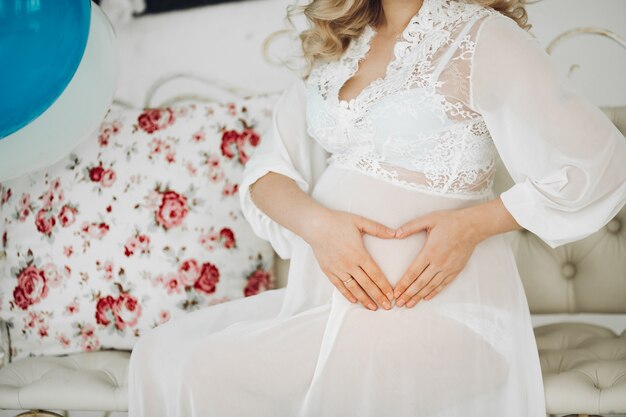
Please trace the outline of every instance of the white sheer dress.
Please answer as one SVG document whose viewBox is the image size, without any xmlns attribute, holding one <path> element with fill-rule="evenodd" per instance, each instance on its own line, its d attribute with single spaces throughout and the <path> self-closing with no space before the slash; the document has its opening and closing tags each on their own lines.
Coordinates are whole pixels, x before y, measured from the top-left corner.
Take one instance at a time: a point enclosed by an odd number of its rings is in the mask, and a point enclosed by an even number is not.
<svg viewBox="0 0 626 417">
<path fill-rule="evenodd" d="M 140 339 L 131 355 L 128 386 L 130 417 L 386 417 L 545 417 L 541 371 L 527 303 L 509 242 L 503 234 L 480 241 L 462 272 L 438 295 L 411 308 L 395 307 L 373 311 L 347 301 L 323 274 L 309 245 L 254 206 L 248 186 L 270 170 L 291 177 L 301 189 L 327 207 L 354 212 L 393 227 L 432 211 L 476 205 L 495 197 L 492 190 L 495 159 L 498 153 L 516 183 L 500 197 L 517 222 L 553 247 L 585 237 L 603 227 L 626 203 L 626 139 L 599 109 L 582 97 L 558 71 L 535 39 L 508 18 L 490 8 L 455 0 L 426 0 L 398 39 L 385 77 L 375 80 L 350 102 L 338 100 L 338 89 L 357 71 L 359 61 L 367 54 L 374 29 L 368 25 L 337 61 L 318 63 L 306 80 L 295 78 L 276 103 L 272 129 L 249 160 L 239 189 L 243 214 L 260 237 L 267 239 L 282 258 L 291 258 L 287 287 L 204 308 L 151 330 Z M 426 235 L 420 232 L 405 239 L 382 239 L 365 235 L 364 244 L 393 286 L 420 251 Z"/>
</svg>

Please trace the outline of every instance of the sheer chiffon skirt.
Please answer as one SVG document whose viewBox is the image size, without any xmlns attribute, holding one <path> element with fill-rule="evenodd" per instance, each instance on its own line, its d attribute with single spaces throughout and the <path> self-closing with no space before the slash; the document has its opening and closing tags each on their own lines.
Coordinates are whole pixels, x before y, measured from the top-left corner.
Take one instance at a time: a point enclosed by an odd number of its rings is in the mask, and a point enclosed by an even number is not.
<svg viewBox="0 0 626 417">
<path fill-rule="evenodd" d="M 395 307 L 373 311 L 347 301 L 323 274 L 309 245 L 296 237 L 286 287 L 207 307 L 150 330 L 139 340 L 132 352 L 129 368 L 129 417 L 218 417 L 379 417 L 383 416 L 406 417 L 546 417 L 541 372 L 527 303 L 511 248 L 504 235 L 496 235 L 479 243 L 462 272 L 438 295 L 411 308 Z M 483 201 L 454 198 L 396 186 L 392 183 L 330 164 L 318 180 L 311 196 L 328 207 L 356 213 L 393 227 L 432 211 L 465 207 Z M 422 232 L 403 239 L 385 239 L 364 235 L 365 246 L 394 286 L 422 248 L 426 235 Z"/>
</svg>

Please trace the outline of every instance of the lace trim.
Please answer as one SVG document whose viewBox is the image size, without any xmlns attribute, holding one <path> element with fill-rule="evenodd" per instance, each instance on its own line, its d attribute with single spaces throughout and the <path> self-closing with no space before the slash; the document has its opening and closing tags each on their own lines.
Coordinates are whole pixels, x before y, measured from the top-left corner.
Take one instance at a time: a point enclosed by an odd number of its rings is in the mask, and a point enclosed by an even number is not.
<svg viewBox="0 0 626 417">
<path fill-rule="evenodd" d="M 469 83 L 469 67 L 475 48 L 475 40 L 469 32 L 478 19 L 498 12 L 490 8 L 460 0 L 425 0 L 417 14 L 413 16 L 394 47 L 394 56 L 388 65 L 386 74 L 364 87 L 358 95 L 348 101 L 339 99 L 339 90 L 358 70 L 358 64 L 369 53 L 371 39 L 377 32 L 368 24 L 360 36 L 354 38 L 340 59 L 315 66 L 307 80 L 307 132 L 332 154 L 328 161 L 410 188 L 441 194 L 456 194 L 463 198 L 483 197 L 491 193 L 496 150 L 482 117 L 467 106 Z M 417 120 L 426 113 L 434 115 L 444 127 L 417 132 L 409 138 L 387 137 L 381 148 L 376 149 L 376 127 L 372 118 L 373 108 L 379 120 L 409 113 Z M 411 97 L 410 106 L 404 101 Z"/>
<path fill-rule="evenodd" d="M 353 159 L 345 154 L 333 154 L 327 160 L 328 164 L 358 172 L 380 180 L 387 181 L 397 186 L 415 191 L 423 192 L 431 195 L 442 196 L 461 199 L 481 199 L 490 198 L 494 196 L 492 189 L 492 179 L 489 183 L 489 187 L 482 191 L 478 191 L 470 192 L 466 191 L 462 192 L 444 192 L 424 184 L 411 181 L 407 181 L 399 178 L 397 169 L 383 169 L 379 160 L 360 155 L 358 159 Z"/>
</svg>

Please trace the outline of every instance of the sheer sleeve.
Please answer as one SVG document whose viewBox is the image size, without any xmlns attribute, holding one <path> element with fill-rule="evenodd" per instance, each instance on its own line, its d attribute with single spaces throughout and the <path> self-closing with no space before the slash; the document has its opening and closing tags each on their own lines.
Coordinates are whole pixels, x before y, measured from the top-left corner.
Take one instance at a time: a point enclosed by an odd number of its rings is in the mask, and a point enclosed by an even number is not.
<svg viewBox="0 0 626 417">
<path fill-rule="evenodd" d="M 536 39 L 509 18 L 498 14 L 484 20 L 478 32 L 470 76 L 470 105 L 482 115 L 503 163 L 516 183 L 500 194 L 503 204 L 521 226 L 537 235 L 552 248 L 583 238 L 598 230 L 612 219 L 626 202 L 626 139 L 604 113 L 581 95 L 558 69 Z"/>
<path fill-rule="evenodd" d="M 271 127 L 263 137 L 246 164 L 239 187 L 241 211 L 256 235 L 269 242 L 282 259 L 290 258 L 292 245 L 295 234 L 272 219 L 255 205 L 250 194 L 250 186 L 258 179 L 271 171 L 284 175 L 294 180 L 303 192 L 310 193 L 316 181 L 327 164 L 327 152 L 312 138 L 306 132 L 305 108 L 306 102 L 304 81 L 297 76 L 280 95 L 274 105 Z"/>
</svg>

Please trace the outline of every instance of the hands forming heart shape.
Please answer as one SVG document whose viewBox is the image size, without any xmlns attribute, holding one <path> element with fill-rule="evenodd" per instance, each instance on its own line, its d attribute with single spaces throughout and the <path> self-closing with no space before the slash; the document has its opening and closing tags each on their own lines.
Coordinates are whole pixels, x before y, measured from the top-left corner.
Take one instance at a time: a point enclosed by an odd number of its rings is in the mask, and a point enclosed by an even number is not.
<svg viewBox="0 0 626 417">
<path fill-rule="evenodd" d="M 411 308 L 422 299 L 429 300 L 438 294 L 461 272 L 476 246 L 483 238 L 475 229 L 466 213 L 461 210 L 443 210 L 432 212 L 410 221 L 395 229 L 353 213 L 337 210 L 325 210 L 310 226 L 309 231 L 304 238 L 311 246 L 322 270 L 339 291 L 352 303 L 359 301 L 370 310 L 377 310 L 377 304 L 389 310 L 394 297 L 398 307 L 404 306 Z M 423 247 L 393 289 L 381 270 L 364 247 L 362 235 L 367 234 L 387 239 L 392 238 L 402 239 L 424 230 L 428 234 Z"/>
<path fill-rule="evenodd" d="M 396 306 L 412 307 L 422 299 L 429 300 L 442 291 L 464 268 L 475 247 L 480 241 L 479 237 L 467 227 L 467 219 L 457 210 L 444 210 L 431 213 L 408 222 L 396 229 L 395 238 L 403 238 L 424 230 L 427 234 L 427 238 L 422 249 L 393 289 L 396 300 Z"/>
</svg>

